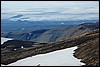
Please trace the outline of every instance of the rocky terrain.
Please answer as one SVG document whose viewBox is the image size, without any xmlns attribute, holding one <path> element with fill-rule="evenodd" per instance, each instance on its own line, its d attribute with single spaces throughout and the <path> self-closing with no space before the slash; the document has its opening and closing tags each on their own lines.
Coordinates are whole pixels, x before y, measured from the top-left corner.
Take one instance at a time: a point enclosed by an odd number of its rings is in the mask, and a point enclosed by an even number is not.
<svg viewBox="0 0 100 67">
<path fill-rule="evenodd" d="M 99 34 L 99 30 L 97 34 L 96 32 L 98 31 L 92 31 L 91 34 L 92 35 L 86 34 L 90 36 L 91 36 L 91 40 L 88 41 L 77 46 L 79 47 L 79 48 L 75 50 L 75 55 L 74 53 L 75 57 L 77 57 L 78 59 L 82 59 L 82 63 L 83 62 L 88 66 L 99 66 Z M 97 36 L 98 36 L 98 37 L 94 37 Z"/>
<path fill-rule="evenodd" d="M 93 30 L 85 32 L 83 32 L 77 35 L 75 35 L 67 39 L 62 40 L 51 43 L 45 44 L 46 45 L 41 44 L 43 45 L 39 44 L 39 43 L 37 44 L 42 46 L 35 46 L 28 48 L 24 48 L 20 50 L 16 51 L 9 50 L 9 48 L 5 47 L 7 48 L 1 48 L 1 52 L 2 52 L 4 53 L 1 53 L 1 64 L 9 64 L 18 60 L 21 59 L 32 56 L 39 54 L 41 54 L 51 52 L 57 50 L 59 50 L 75 46 L 76 46 L 80 47 L 76 50 L 75 51 L 75 57 L 82 59 L 82 62 L 86 63 L 85 67 L 86 66 L 99 66 L 99 29 L 95 30 Z M 2 51 L 6 51 L 4 52 Z"/>
</svg>

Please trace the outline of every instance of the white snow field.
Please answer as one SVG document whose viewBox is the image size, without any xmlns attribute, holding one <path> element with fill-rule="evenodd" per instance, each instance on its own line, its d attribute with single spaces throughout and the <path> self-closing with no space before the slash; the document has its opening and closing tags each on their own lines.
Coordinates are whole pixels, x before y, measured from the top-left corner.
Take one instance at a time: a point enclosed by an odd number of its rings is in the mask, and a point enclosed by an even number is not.
<svg viewBox="0 0 100 67">
<path fill-rule="evenodd" d="M 1 37 L 1 44 L 2 44 L 7 41 L 9 40 L 13 40 L 9 38 L 5 38 Z"/>
<path fill-rule="evenodd" d="M 78 59 L 73 56 L 74 50 L 77 49 L 77 46 L 69 48 L 68 48 L 56 51 L 44 54 L 41 54 L 34 56 L 19 60 L 18 61 L 7 65 L 8 66 L 38 66 L 36 65 L 45 66 L 77 66 L 86 65 L 84 63 L 80 62 L 80 59 Z"/>
</svg>

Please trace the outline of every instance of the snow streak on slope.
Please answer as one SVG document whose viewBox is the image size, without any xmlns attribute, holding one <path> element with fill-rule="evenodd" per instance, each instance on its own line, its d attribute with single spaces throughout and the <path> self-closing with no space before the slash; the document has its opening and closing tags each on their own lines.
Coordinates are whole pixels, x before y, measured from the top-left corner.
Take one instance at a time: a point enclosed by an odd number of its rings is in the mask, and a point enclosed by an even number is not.
<svg viewBox="0 0 100 67">
<path fill-rule="evenodd" d="M 25 59 L 20 60 L 16 62 L 12 63 L 6 66 L 38 66 L 36 65 L 45 66 L 80 66 L 85 64 L 83 63 L 81 63 L 79 59 L 75 58 L 73 55 L 75 49 L 77 49 L 77 45 L 76 47 L 67 48 L 65 49 L 52 52 L 44 54 L 40 54 L 35 56 L 29 57 Z"/>
<path fill-rule="evenodd" d="M 9 38 L 5 38 L 1 37 L 1 44 L 2 44 L 7 41 L 9 40 L 13 40 Z"/>
</svg>

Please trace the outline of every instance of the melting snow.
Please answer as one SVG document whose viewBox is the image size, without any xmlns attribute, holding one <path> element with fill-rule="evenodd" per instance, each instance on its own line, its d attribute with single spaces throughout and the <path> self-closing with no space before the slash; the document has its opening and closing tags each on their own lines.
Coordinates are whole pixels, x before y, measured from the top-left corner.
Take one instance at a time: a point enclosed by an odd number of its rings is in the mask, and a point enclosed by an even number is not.
<svg viewBox="0 0 100 67">
<path fill-rule="evenodd" d="M 2 44 L 7 41 L 9 40 L 13 40 L 9 38 L 5 38 L 1 37 L 1 44 Z"/>
<path fill-rule="evenodd" d="M 39 66 L 37 65 L 42 66 L 80 66 L 85 64 L 81 62 L 80 63 L 80 59 L 75 58 L 73 55 L 75 49 L 77 49 L 77 45 L 76 47 L 73 47 L 60 50 L 48 53 L 44 54 L 40 54 L 35 56 L 29 57 L 18 61 L 10 64 L 6 66 Z"/>
<path fill-rule="evenodd" d="M 13 49 L 16 51 L 18 49 Z"/>
<path fill-rule="evenodd" d="M 21 48 L 24 48 L 22 45 Z"/>
</svg>

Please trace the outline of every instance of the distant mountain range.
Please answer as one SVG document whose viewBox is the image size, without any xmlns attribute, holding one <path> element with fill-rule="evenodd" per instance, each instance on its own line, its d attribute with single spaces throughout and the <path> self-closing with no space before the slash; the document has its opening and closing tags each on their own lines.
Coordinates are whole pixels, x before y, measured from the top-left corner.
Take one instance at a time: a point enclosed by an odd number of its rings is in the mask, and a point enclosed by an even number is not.
<svg viewBox="0 0 100 67">
<path fill-rule="evenodd" d="M 32 30 L 33 29 L 28 30 L 24 30 L 24 29 L 20 31 L 16 32 L 1 32 L 1 36 L 7 38 L 11 38 L 19 40 L 26 40 L 36 42 L 43 42 L 41 43 L 53 42 L 61 40 L 64 40 L 70 38 L 70 37 L 82 32 L 85 32 L 90 30 L 94 30 L 99 28 L 99 22 L 95 22 L 97 23 L 84 23 L 79 25 L 69 26 L 61 26 L 53 28 L 46 29 Z"/>
<path fill-rule="evenodd" d="M 49 29 L 54 27 L 63 26 L 72 26 L 70 25 L 74 26 L 72 25 L 78 25 L 84 23 L 90 23 L 88 22 L 94 23 L 99 21 L 97 20 L 69 20 L 71 21 L 67 20 L 66 21 L 62 20 L 64 21 L 59 20 L 61 21 L 57 20 L 59 21 L 55 20 L 57 21 L 49 20 L 51 21 L 45 20 L 41 21 L 37 21 L 23 20 L 19 19 L 15 21 L 16 20 L 12 21 L 14 20 L 5 19 L 1 19 L 1 31 L 4 32 L 16 32 L 20 31 L 24 29 L 25 30 L 30 30 L 34 31 L 32 30 L 44 29 L 48 29 L 49 27 Z M 20 16 L 22 15 L 17 15 Z M 15 15 L 14 17 L 16 17 Z"/>
</svg>

